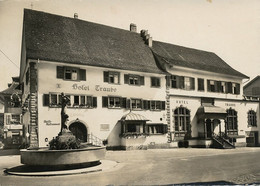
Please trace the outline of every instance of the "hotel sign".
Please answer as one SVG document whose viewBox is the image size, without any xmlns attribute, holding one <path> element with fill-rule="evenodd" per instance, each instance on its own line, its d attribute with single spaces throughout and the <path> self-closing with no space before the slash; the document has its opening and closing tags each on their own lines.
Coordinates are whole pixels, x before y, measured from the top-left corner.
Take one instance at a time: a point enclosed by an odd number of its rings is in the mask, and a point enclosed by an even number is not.
<svg viewBox="0 0 260 186">
<path fill-rule="evenodd" d="M 188 101 L 184 100 L 176 100 L 176 103 L 179 104 L 188 104 Z"/>
<path fill-rule="evenodd" d="M 94 90 L 100 92 L 117 92 L 117 89 L 112 87 L 103 87 L 100 85 L 95 85 Z M 90 91 L 90 86 L 88 85 L 79 85 L 75 83 L 75 84 L 72 85 L 72 88 L 75 90 L 79 90 Z"/>
<path fill-rule="evenodd" d="M 232 107 L 236 107 L 236 104 L 234 103 L 225 103 L 225 106 Z"/>
</svg>

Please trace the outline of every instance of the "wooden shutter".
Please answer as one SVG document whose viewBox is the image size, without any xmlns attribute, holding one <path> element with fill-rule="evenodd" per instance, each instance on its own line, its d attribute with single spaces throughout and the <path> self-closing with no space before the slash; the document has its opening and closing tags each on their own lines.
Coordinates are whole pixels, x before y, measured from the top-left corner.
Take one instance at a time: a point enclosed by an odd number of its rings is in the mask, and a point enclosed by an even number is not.
<svg viewBox="0 0 260 186">
<path fill-rule="evenodd" d="M 140 76 L 140 85 L 144 85 L 145 84 L 144 81 L 144 76 Z"/>
<path fill-rule="evenodd" d="M 87 81 L 86 80 L 86 70 L 84 69 L 79 69 L 79 80 Z"/>
<path fill-rule="evenodd" d="M 102 96 L 102 107 L 108 107 L 108 97 Z"/>
<path fill-rule="evenodd" d="M 125 84 L 129 84 L 129 76 L 130 75 L 126 74 L 124 76 L 124 82 Z"/>
<path fill-rule="evenodd" d="M 171 86 L 171 80 L 170 76 L 165 76 L 166 82 L 166 86 L 169 87 Z"/>
<path fill-rule="evenodd" d="M 166 134 L 168 131 L 168 126 L 167 125 L 163 125 L 163 134 Z"/>
<path fill-rule="evenodd" d="M 221 92 L 221 81 L 217 81 L 217 91 L 220 92 Z"/>
<path fill-rule="evenodd" d="M 211 90 L 210 89 L 210 80 L 207 80 L 207 89 L 210 93 Z"/>
<path fill-rule="evenodd" d="M 127 99 L 126 102 L 126 108 L 129 109 L 130 109 L 130 99 Z"/>
<path fill-rule="evenodd" d="M 64 79 L 64 67 L 62 66 L 57 66 L 56 70 L 57 78 L 60 79 Z"/>
<path fill-rule="evenodd" d="M 161 102 L 162 108 L 162 110 L 165 110 L 165 101 L 163 101 Z"/>
<path fill-rule="evenodd" d="M 93 108 L 96 108 L 97 106 L 97 97 L 93 97 Z"/>
<path fill-rule="evenodd" d="M 227 93 L 232 93 L 232 82 L 227 82 Z"/>
<path fill-rule="evenodd" d="M 236 90 L 235 94 L 238 94 L 239 96 L 240 92 L 240 84 L 236 83 Z"/>
<path fill-rule="evenodd" d="M 147 101 L 147 109 L 150 110 L 151 106 L 150 107 L 151 102 L 150 104 L 151 101 Z"/>
<path fill-rule="evenodd" d="M 128 99 L 124 98 L 120 98 L 121 108 L 126 108 L 126 100 Z"/>
<path fill-rule="evenodd" d="M 184 76 L 180 76 L 178 77 L 179 83 L 179 87 L 177 88 L 184 89 Z"/>
<path fill-rule="evenodd" d="M 103 74 L 103 78 L 104 82 L 109 82 L 109 72 L 108 71 L 104 71 Z"/>
<path fill-rule="evenodd" d="M 214 81 L 214 92 L 218 92 L 219 91 L 218 86 L 218 81 Z"/>
<path fill-rule="evenodd" d="M 43 94 L 43 106 L 49 106 L 49 100 L 50 102 L 49 98 L 49 94 Z"/>
<path fill-rule="evenodd" d="M 191 84 L 191 90 L 195 90 L 195 79 L 194 78 L 190 78 Z"/>
</svg>

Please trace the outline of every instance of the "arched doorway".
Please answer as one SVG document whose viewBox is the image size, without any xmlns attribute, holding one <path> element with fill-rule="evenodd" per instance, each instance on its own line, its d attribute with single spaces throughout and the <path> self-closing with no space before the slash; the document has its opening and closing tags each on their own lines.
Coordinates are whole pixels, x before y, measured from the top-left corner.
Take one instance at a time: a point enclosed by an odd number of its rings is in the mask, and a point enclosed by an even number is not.
<svg viewBox="0 0 260 186">
<path fill-rule="evenodd" d="M 80 122 L 76 122 L 72 123 L 69 127 L 69 129 L 76 137 L 78 139 L 82 142 L 87 142 L 87 129 L 85 125 Z"/>
</svg>

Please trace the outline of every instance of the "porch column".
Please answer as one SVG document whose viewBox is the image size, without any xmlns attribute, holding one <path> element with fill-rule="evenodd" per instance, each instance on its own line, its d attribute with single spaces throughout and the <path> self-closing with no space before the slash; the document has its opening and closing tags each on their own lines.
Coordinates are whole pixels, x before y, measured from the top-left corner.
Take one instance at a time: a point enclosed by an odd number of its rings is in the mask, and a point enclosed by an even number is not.
<svg viewBox="0 0 260 186">
<path fill-rule="evenodd" d="M 214 132 L 214 119 L 210 119 L 211 131 L 211 136 L 209 137 L 212 137 Z"/>
</svg>

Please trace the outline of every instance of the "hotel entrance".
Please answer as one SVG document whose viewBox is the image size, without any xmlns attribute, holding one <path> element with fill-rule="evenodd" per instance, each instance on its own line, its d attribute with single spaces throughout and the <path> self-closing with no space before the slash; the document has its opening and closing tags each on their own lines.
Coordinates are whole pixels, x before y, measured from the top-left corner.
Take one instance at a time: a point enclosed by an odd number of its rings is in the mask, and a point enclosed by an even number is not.
<svg viewBox="0 0 260 186">
<path fill-rule="evenodd" d="M 88 132 L 86 127 L 83 123 L 79 122 L 75 122 L 73 123 L 69 126 L 69 130 L 74 134 L 72 135 L 75 135 L 77 139 L 78 139 L 82 142 L 87 142 L 87 135 L 88 137 L 87 132 Z"/>
</svg>

